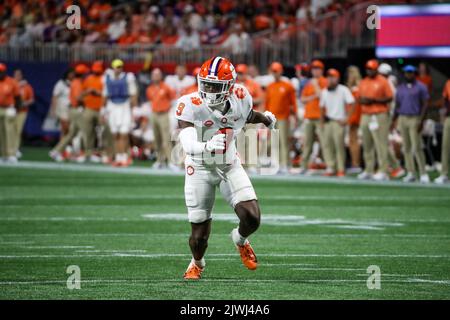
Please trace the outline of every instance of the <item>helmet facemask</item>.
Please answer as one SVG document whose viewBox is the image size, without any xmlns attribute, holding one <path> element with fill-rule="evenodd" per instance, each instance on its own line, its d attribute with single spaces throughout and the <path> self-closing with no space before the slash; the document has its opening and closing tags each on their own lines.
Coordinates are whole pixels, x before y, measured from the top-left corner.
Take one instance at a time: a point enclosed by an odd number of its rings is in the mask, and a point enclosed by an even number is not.
<svg viewBox="0 0 450 320">
<path fill-rule="evenodd" d="M 198 77 L 198 87 L 199 93 L 201 97 L 205 102 L 207 106 L 214 110 L 218 110 L 222 112 L 225 107 L 225 103 L 228 99 L 230 94 L 230 90 L 234 84 L 235 80 L 227 80 L 229 81 L 211 79 Z"/>
</svg>

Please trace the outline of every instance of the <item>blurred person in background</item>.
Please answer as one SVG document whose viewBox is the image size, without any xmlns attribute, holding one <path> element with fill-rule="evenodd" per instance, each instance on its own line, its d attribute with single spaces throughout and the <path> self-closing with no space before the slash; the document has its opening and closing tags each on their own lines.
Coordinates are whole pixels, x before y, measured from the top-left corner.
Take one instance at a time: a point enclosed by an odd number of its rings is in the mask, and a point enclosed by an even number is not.
<svg viewBox="0 0 450 320">
<path fill-rule="evenodd" d="M 53 89 L 51 101 L 50 112 L 51 116 L 57 118 L 60 124 L 60 142 L 64 136 L 68 134 L 70 124 L 69 120 L 70 102 L 70 82 L 74 79 L 75 75 L 73 68 L 65 72 L 62 78 L 58 80 Z"/>
<path fill-rule="evenodd" d="M 408 65 L 403 68 L 405 82 L 398 86 L 395 98 L 396 106 L 394 113 L 393 126 L 398 117 L 398 127 L 403 140 L 403 151 L 407 170 L 407 174 L 403 179 L 404 182 L 414 182 L 416 179 L 416 172 L 414 159 L 416 160 L 421 183 L 430 183 L 429 177 L 425 170 L 425 155 L 423 150 L 421 133 L 427 108 L 427 102 L 429 98 L 427 87 L 421 82 L 416 80 L 416 66 Z"/>
<path fill-rule="evenodd" d="M 450 78 L 445 84 L 442 95 L 443 97 L 443 104 L 444 112 L 443 114 L 445 118 L 443 126 L 443 133 L 441 155 L 441 162 L 442 168 L 441 166 L 440 176 L 433 181 L 438 184 L 443 184 L 448 182 L 449 167 L 450 155 Z"/>
<path fill-rule="evenodd" d="M 163 81 L 163 76 L 162 72 L 158 67 L 152 71 L 151 76 L 152 83 L 146 90 L 147 98 L 151 104 L 152 113 L 151 122 L 154 134 L 155 146 L 155 150 L 157 153 L 157 161 L 154 163 L 153 168 L 160 169 L 167 167 L 178 172 L 179 168 L 177 166 L 171 163 L 171 132 L 169 111 L 170 111 L 173 100 L 176 99 L 176 92 Z"/>
<path fill-rule="evenodd" d="M 359 94 L 358 87 L 360 82 L 362 78 L 358 67 L 354 66 L 349 66 L 347 69 L 347 79 L 346 84 L 355 99 L 353 110 L 354 111 L 348 110 L 349 114 L 348 120 L 349 130 L 349 150 L 351 161 L 351 166 L 348 170 L 348 173 L 359 173 L 362 171 L 361 166 L 361 148 L 358 135 L 359 128 L 360 124 L 361 114 L 361 106 L 358 101 L 359 99 Z"/>
<path fill-rule="evenodd" d="M 320 99 L 321 117 L 321 125 L 324 129 L 322 145 L 325 153 L 328 155 L 326 161 L 327 169 L 324 175 L 341 177 L 345 177 L 345 131 L 348 121 L 347 106 L 351 105 L 353 110 L 355 100 L 351 92 L 346 86 L 339 84 L 340 74 L 337 69 L 329 69 L 327 72 L 327 80 L 328 84 L 327 88 L 322 90 Z M 354 113 L 351 110 L 350 114 Z"/>
<path fill-rule="evenodd" d="M 236 83 L 241 84 L 247 88 L 253 100 L 253 109 L 259 111 L 260 111 L 263 104 L 264 97 L 264 93 L 260 85 L 250 77 L 248 75 L 248 66 L 245 64 L 239 64 L 236 66 L 237 78 Z"/>
<path fill-rule="evenodd" d="M 195 77 L 187 74 L 187 70 L 185 65 L 180 64 L 176 66 L 174 75 L 167 75 L 164 80 L 165 84 L 166 84 L 174 90 L 177 98 L 181 96 L 184 89 L 193 85 L 197 82 L 196 81 Z"/>
<path fill-rule="evenodd" d="M 193 69 L 192 75 L 195 80 L 193 84 L 187 87 L 183 88 L 181 92 L 181 96 L 189 94 L 198 91 L 197 75 L 198 75 L 200 71 L 200 67 L 197 67 Z"/>
<path fill-rule="evenodd" d="M 0 62 L 0 160 L 9 163 L 17 163 L 15 138 L 16 132 L 15 126 L 16 124 L 17 110 L 21 109 L 22 102 L 19 85 L 15 79 L 7 75 L 7 66 Z"/>
<path fill-rule="evenodd" d="M 390 125 L 389 108 L 389 103 L 393 100 L 393 95 L 391 87 L 386 78 L 379 74 L 377 70 L 379 65 L 377 60 L 373 59 L 366 62 L 366 77 L 359 83 L 359 102 L 362 108 L 361 127 L 363 138 L 363 150 L 365 165 L 365 170 L 358 175 L 358 179 L 364 180 L 367 179 L 373 179 L 377 181 L 389 180 L 388 171 L 388 138 Z M 375 153 L 378 159 L 378 172 L 374 175 L 375 169 Z"/>
<path fill-rule="evenodd" d="M 82 132 L 82 114 L 83 108 L 80 102 L 80 98 L 83 91 L 83 83 L 85 76 L 89 73 L 89 68 L 83 64 L 79 64 L 74 68 L 75 74 L 74 79 L 70 83 L 69 102 L 70 100 L 69 123 L 69 131 L 51 151 L 50 151 L 49 155 L 54 161 L 60 162 L 65 159 L 62 154 L 65 149 L 80 132 Z M 84 161 L 82 151 L 77 159 Z"/>
<path fill-rule="evenodd" d="M 192 27 L 188 25 L 186 25 L 179 38 L 177 42 L 175 43 L 175 47 L 179 48 L 185 51 L 189 51 L 197 49 L 200 47 L 200 37 L 198 31 L 192 29 Z"/>
<path fill-rule="evenodd" d="M 432 78 L 430 74 L 429 66 L 425 63 L 421 62 L 418 67 L 418 74 L 416 78 L 418 80 L 424 84 L 427 88 L 429 95 L 431 95 L 433 87 L 433 83 Z"/>
<path fill-rule="evenodd" d="M 403 176 L 406 172 L 401 166 L 400 161 L 397 156 L 396 149 L 400 149 L 400 145 L 395 145 L 395 142 L 388 141 L 388 161 L 390 177 L 393 178 L 397 178 Z M 396 89 L 398 81 L 396 77 L 392 73 L 392 68 L 389 64 L 385 63 L 381 63 L 378 68 L 378 73 L 387 79 L 392 91 L 393 97 L 397 96 L 396 95 Z M 392 128 L 392 118 L 394 114 L 395 106 L 395 98 L 388 104 L 389 108 L 389 119 L 390 133 L 397 134 Z"/>
<path fill-rule="evenodd" d="M 92 73 L 83 80 L 83 91 L 80 98 L 82 101 L 84 108 L 82 116 L 82 122 L 83 136 L 85 148 L 85 157 L 91 162 L 97 163 L 101 161 L 101 158 L 94 154 L 94 151 L 96 139 L 96 129 L 100 123 L 100 111 L 104 105 L 104 100 L 102 95 L 103 91 L 103 72 L 104 70 L 102 61 L 96 61 L 92 64 L 91 69 Z"/>
<path fill-rule="evenodd" d="M 309 81 L 310 79 L 310 68 L 308 64 L 306 63 L 303 63 L 295 65 L 295 77 L 291 79 L 291 83 L 292 83 L 296 91 L 298 99 L 298 103 L 299 109 L 304 109 L 304 107 L 302 103 L 301 102 L 301 95 L 302 97 L 303 90 Z"/>
<path fill-rule="evenodd" d="M 317 134 L 320 143 L 322 143 L 322 130 L 320 127 L 320 120 L 321 114 L 319 105 L 321 90 L 327 87 L 327 79 L 323 76 L 324 68 L 323 62 L 319 60 L 313 60 L 311 63 L 311 73 L 312 77 L 305 86 L 302 92 L 301 101 L 304 105 L 304 140 L 300 173 L 302 174 L 307 172 L 310 158 L 316 134 Z M 323 151 L 323 155 L 326 161 L 327 155 Z"/>
<path fill-rule="evenodd" d="M 17 113 L 15 120 L 15 144 L 16 156 L 18 159 L 21 158 L 22 154 L 20 151 L 22 131 L 26 120 L 29 108 L 35 101 L 34 95 L 34 91 L 32 87 L 23 76 L 22 70 L 17 68 L 14 72 L 14 78 L 19 85 L 19 87 L 22 103 L 20 108 L 18 108 Z"/>
<path fill-rule="evenodd" d="M 137 86 L 136 79 L 133 73 L 124 71 L 124 65 L 123 61 L 119 59 L 114 59 L 111 64 L 111 69 L 106 70 L 103 77 L 103 96 L 106 101 L 105 113 L 109 129 L 113 138 L 114 144 L 114 159 L 113 166 L 129 166 L 133 160 L 129 156 L 129 137 L 132 127 L 132 119 L 131 108 L 137 105 Z"/>
<path fill-rule="evenodd" d="M 279 148 L 280 166 L 279 173 L 283 174 L 288 173 L 289 159 L 289 136 L 290 132 L 289 123 L 289 119 L 291 116 L 295 117 L 295 123 L 297 123 L 297 105 L 295 93 L 295 90 L 291 83 L 282 79 L 283 67 L 279 62 L 273 62 L 270 67 L 270 70 L 275 80 L 275 81 L 268 85 L 266 90 L 265 109 L 274 114 L 277 119 L 276 129 L 279 129 Z"/>
<path fill-rule="evenodd" d="M 253 106 L 253 110 L 257 111 L 262 112 L 263 107 L 264 93 L 262 89 L 259 84 L 248 76 L 248 66 L 245 64 L 238 64 L 236 67 L 237 76 L 236 83 L 240 84 L 246 87 L 252 97 Z M 252 137 L 256 137 L 256 141 L 249 141 L 249 145 L 245 144 L 245 165 L 248 171 L 252 173 L 256 173 L 256 163 L 254 163 L 255 158 L 251 158 L 255 156 L 251 153 L 257 153 L 257 149 L 258 145 L 257 134 L 250 136 Z M 247 123 L 245 126 L 244 131 L 241 131 L 241 135 L 245 135 L 245 131 L 250 130 L 257 130 L 258 124 Z M 255 146 L 250 145 L 255 142 Z"/>
</svg>

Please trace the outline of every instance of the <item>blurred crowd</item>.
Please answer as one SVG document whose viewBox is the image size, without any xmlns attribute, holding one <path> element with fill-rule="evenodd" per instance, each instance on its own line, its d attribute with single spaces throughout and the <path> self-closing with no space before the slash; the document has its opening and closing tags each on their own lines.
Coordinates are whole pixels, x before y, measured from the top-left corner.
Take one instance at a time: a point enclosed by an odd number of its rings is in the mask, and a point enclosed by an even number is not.
<svg viewBox="0 0 450 320">
<path fill-rule="evenodd" d="M 359 2 L 355 0 L 299 0 L 279 1 L 248 0 L 238 1 L 234 0 L 168 1 L 129 1 L 81 0 L 75 1 L 53 0 L 5 0 L 0 3 L 0 44 L 6 44 L 17 47 L 29 47 L 41 43 L 76 44 L 90 44 L 94 43 L 131 45 L 158 44 L 183 48 L 195 48 L 202 44 L 213 44 L 233 48 L 237 44 L 244 47 L 248 45 L 249 34 L 265 30 L 283 30 L 299 22 L 313 21 L 317 17 L 330 12 L 343 12 Z M 71 5 L 78 5 L 81 9 L 81 29 L 67 32 L 66 22 L 68 15 L 65 10 Z"/>
<path fill-rule="evenodd" d="M 397 78 L 389 64 L 372 59 L 366 62 L 363 73 L 355 66 L 348 66 L 344 78 L 337 69 L 327 68 L 321 60 L 296 65 L 295 78 L 286 78 L 282 63 L 273 62 L 265 74 L 261 74 L 255 65 L 236 64 L 237 82 L 247 87 L 253 98 L 254 109 L 261 111 L 267 110 L 275 114 L 280 137 L 279 174 L 319 174 L 341 177 L 354 173 L 360 179 L 387 180 L 401 177 L 406 182 L 419 181 L 423 183 L 430 183 L 425 158 L 423 140 L 425 134 L 430 135 L 435 126 L 427 124 L 427 109 L 436 107 L 429 102 L 433 81 L 425 64 L 404 66 Z M 134 159 L 153 160 L 155 169 L 166 168 L 176 171 L 181 170 L 181 161 L 173 159 L 172 152 L 176 139 L 172 136 L 178 126 L 175 117 L 176 101 L 180 96 L 197 91 L 197 68 L 189 75 L 185 65 L 177 65 L 175 74 L 165 75 L 159 68 L 145 69 L 137 74 L 124 71 L 124 62 L 116 58 L 107 68 L 101 60 L 90 65 L 80 64 L 67 71 L 55 85 L 49 114 L 51 118 L 57 118 L 61 131 L 60 140 L 48 155 L 57 162 L 68 161 L 101 163 L 128 167 Z M 20 158 L 20 137 L 28 108 L 34 101 L 33 89 L 24 78 L 21 70 L 14 70 L 13 77 L 7 76 L 7 65 L 0 64 L 0 140 L 2 161 L 15 162 Z M 435 183 L 447 182 L 450 150 L 450 79 L 442 90 L 442 99 L 438 104 L 442 114 L 443 132 L 440 174 Z M 257 171 L 256 166 L 248 164 L 245 168 L 252 173 Z M 260 130 L 259 139 L 264 139 L 264 128 L 248 126 Z"/>
</svg>

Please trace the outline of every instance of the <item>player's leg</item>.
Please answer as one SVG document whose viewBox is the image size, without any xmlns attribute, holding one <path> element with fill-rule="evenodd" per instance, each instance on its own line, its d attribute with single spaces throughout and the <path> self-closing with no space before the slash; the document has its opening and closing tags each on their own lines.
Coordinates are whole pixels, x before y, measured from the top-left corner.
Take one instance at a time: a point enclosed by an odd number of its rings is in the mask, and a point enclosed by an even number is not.
<svg viewBox="0 0 450 320">
<path fill-rule="evenodd" d="M 232 230 L 231 237 L 233 241 L 240 253 L 243 264 L 249 269 L 253 270 L 257 268 L 257 259 L 253 249 L 250 244 L 248 237 L 256 231 L 260 224 L 260 210 L 256 195 L 251 182 L 241 164 L 236 164 L 224 173 L 224 178 L 220 183 L 220 189 L 222 194 L 226 200 L 234 209 L 240 221 L 238 227 Z"/>
<path fill-rule="evenodd" d="M 211 229 L 211 218 L 205 221 L 200 223 L 191 223 L 191 234 L 189 240 L 189 244 L 192 254 L 193 258 L 193 262 L 202 268 L 204 268 L 205 264 L 204 261 L 204 257 L 206 250 L 208 246 L 208 241 Z"/>
<path fill-rule="evenodd" d="M 191 235 L 189 239 L 189 244 L 192 254 L 192 259 L 184 275 L 184 279 L 199 279 L 205 267 L 204 255 L 208 245 L 208 240 L 211 229 L 211 213 L 215 198 L 215 186 L 211 183 L 208 171 L 199 166 L 196 166 L 187 160 L 186 163 L 185 190 L 185 199 L 188 212 L 188 218 L 191 225 Z"/>
<path fill-rule="evenodd" d="M 361 118 L 362 141 L 363 149 L 363 155 L 365 166 L 364 171 L 360 174 L 358 176 L 359 179 L 370 179 L 374 173 L 375 165 L 375 153 L 374 144 L 371 131 L 369 126 L 371 119 L 371 115 L 363 114 Z"/>
</svg>

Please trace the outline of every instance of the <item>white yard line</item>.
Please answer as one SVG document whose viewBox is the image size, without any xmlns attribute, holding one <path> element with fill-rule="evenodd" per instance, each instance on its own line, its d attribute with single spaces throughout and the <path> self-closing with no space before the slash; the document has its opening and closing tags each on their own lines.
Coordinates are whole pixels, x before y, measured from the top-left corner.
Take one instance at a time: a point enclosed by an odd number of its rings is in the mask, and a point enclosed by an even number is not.
<svg viewBox="0 0 450 320">
<path fill-rule="evenodd" d="M 184 200 L 184 194 L 159 194 L 137 195 L 129 195 L 125 194 L 115 195 L 84 195 L 58 194 L 31 196 L 33 195 L 16 195 L 12 195 L 4 196 L 0 196 L 0 200 L 52 200 L 56 199 L 60 200 L 85 199 L 93 200 L 104 199 L 111 199 L 115 200 L 120 199 L 135 200 L 156 199 Z M 264 195 L 263 198 L 267 200 L 313 200 L 340 201 L 344 202 L 353 201 L 394 201 L 398 202 L 411 201 L 413 197 L 400 195 L 398 196 L 367 196 L 361 195 L 351 196 L 345 195 L 339 196 L 323 195 Z M 415 200 L 422 201 L 450 201 L 450 196 L 431 196 L 421 195 Z"/>
<path fill-rule="evenodd" d="M 103 258 L 107 257 L 118 258 L 159 258 L 182 257 L 191 257 L 191 255 L 186 253 L 147 253 L 143 254 L 131 253 L 124 253 L 103 254 L 69 255 L 41 254 L 24 255 L 10 254 L 1 254 L 0 259 L 28 259 L 51 258 Z M 260 254 L 257 256 L 266 257 L 278 257 L 282 258 L 297 257 L 337 258 L 418 258 L 433 259 L 437 258 L 444 259 L 450 259 L 450 255 L 443 255 L 435 254 L 437 255 L 414 254 L 330 254 L 298 253 L 299 254 L 292 253 L 290 254 Z M 224 257 L 235 256 L 238 254 L 229 254 L 207 254 L 205 258 L 212 257 Z"/>
<path fill-rule="evenodd" d="M 190 233 L 110 233 L 63 233 L 65 234 L 57 233 L 36 233 L 32 234 L 28 233 L 12 233 L 10 234 L 2 234 L 1 237 L 9 237 L 13 238 L 18 237 L 79 237 L 89 238 L 90 237 L 149 237 L 147 238 L 156 237 L 188 237 Z M 299 232 L 295 234 L 289 233 L 284 234 L 274 233 L 260 233 L 255 236 L 260 237 L 304 237 L 318 237 L 357 238 L 374 237 L 374 234 L 339 234 L 317 233 L 305 233 Z M 450 238 L 450 235 L 422 234 L 390 234 L 383 233 L 379 234 L 376 234 L 376 237 L 397 238 Z M 229 236 L 229 233 L 215 233 L 211 236 Z M 13 243 L 9 241 L 5 242 L 13 244 Z M 0 239 L 0 243 L 4 243 Z"/>
<path fill-rule="evenodd" d="M 57 246 L 53 245 L 48 245 L 50 246 L 21 246 L 18 248 L 31 249 L 93 249 L 96 247 L 92 246 L 71 246 L 61 245 Z"/>
<path fill-rule="evenodd" d="M 199 284 L 203 282 L 220 283 L 279 283 L 283 282 L 288 283 L 366 283 L 367 280 L 357 279 L 209 279 L 205 278 L 198 281 Z M 182 283 L 186 281 L 182 279 L 89 279 L 80 281 L 81 285 L 86 284 L 94 284 L 98 283 L 111 284 L 117 283 L 126 284 L 165 283 Z M 25 280 L 21 281 L 0 281 L 0 285 L 31 285 L 66 284 L 68 280 Z M 442 279 L 444 280 L 433 280 L 412 278 L 410 279 L 384 279 L 382 283 L 417 283 L 450 285 L 450 280 Z"/>
<path fill-rule="evenodd" d="M 150 168 L 142 167 L 116 168 L 105 166 L 85 164 L 80 165 L 78 164 L 30 161 L 22 161 L 15 164 L 10 164 L 0 163 L 0 167 L 28 168 L 33 169 L 40 169 L 89 172 L 101 172 L 125 174 L 150 175 L 161 176 L 183 176 L 185 172 L 174 172 L 167 170 L 155 170 Z M 252 175 L 251 178 L 261 180 L 276 180 L 281 181 L 286 180 L 293 181 L 317 183 L 324 183 L 358 185 L 369 185 L 406 187 L 440 188 L 450 188 L 450 184 L 441 185 L 431 184 L 426 185 L 418 183 L 404 183 L 400 181 L 374 182 L 376 181 L 361 181 L 354 178 L 347 178 L 339 179 L 317 176 L 303 176 L 292 174 L 288 175 L 269 175 L 265 176 L 261 175 Z"/>
</svg>

